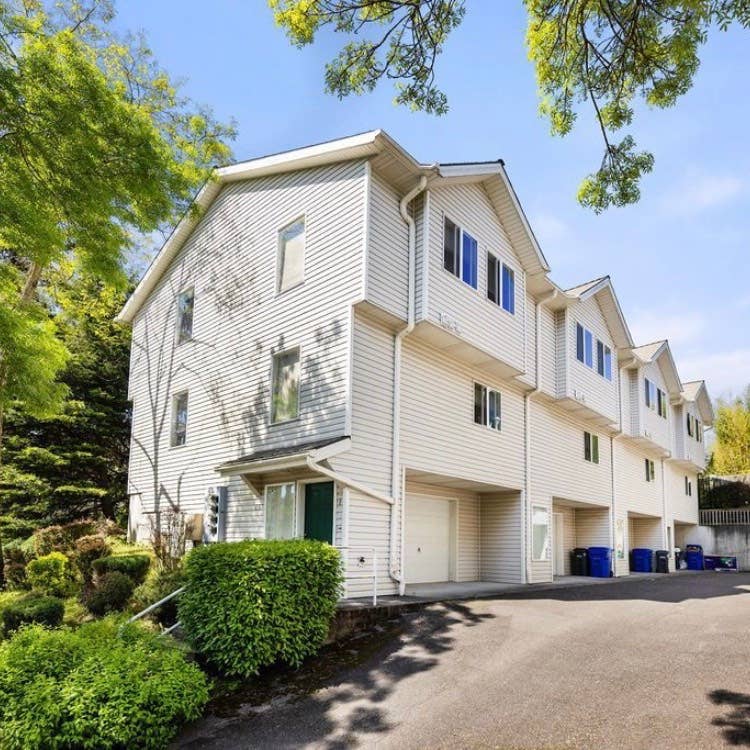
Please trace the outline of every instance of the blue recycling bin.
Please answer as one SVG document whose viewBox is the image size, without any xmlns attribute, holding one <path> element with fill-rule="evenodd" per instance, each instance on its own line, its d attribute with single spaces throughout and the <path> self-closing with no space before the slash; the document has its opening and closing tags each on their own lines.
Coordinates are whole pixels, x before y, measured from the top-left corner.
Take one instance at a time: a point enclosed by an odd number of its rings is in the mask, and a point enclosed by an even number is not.
<svg viewBox="0 0 750 750">
<path fill-rule="evenodd" d="M 590 576 L 608 578 L 611 576 L 611 570 L 612 550 L 607 547 L 588 547 L 589 572 Z"/>
<path fill-rule="evenodd" d="M 633 565 L 632 568 L 633 572 L 649 573 L 653 571 L 653 550 L 644 548 L 634 548 L 631 552 L 631 556 Z"/>
<path fill-rule="evenodd" d="M 688 570 L 704 570 L 704 557 L 702 545 L 693 545 L 691 544 L 686 546 L 686 552 L 687 566 Z"/>
</svg>

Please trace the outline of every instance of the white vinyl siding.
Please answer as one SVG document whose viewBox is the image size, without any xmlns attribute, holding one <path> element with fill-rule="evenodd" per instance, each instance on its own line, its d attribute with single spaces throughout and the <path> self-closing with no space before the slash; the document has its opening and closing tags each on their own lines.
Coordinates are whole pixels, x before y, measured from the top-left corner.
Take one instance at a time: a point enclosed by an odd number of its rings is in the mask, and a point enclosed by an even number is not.
<svg viewBox="0 0 750 750">
<path fill-rule="evenodd" d="M 640 398 L 643 405 L 641 412 L 643 416 L 642 435 L 665 449 L 670 450 L 672 445 L 670 420 L 659 415 L 658 408 L 658 391 L 660 390 L 666 394 L 667 390 L 659 365 L 655 363 L 650 363 L 641 368 L 641 375 L 639 384 Z M 653 408 L 646 408 L 646 380 L 653 384 L 653 392 L 656 397 Z"/>
<path fill-rule="evenodd" d="M 617 475 L 618 480 L 617 489 L 617 508 L 626 511 L 637 512 L 657 516 L 661 516 L 663 509 L 662 495 L 661 466 L 655 466 L 656 481 L 650 482 L 645 482 L 645 459 L 648 458 L 659 464 L 658 457 L 653 454 L 646 454 L 638 447 L 625 440 L 616 440 L 615 444 Z"/>
<path fill-rule="evenodd" d="M 580 401 L 584 401 L 586 405 L 614 423 L 619 422 L 618 389 L 619 371 L 614 343 L 602 311 L 596 299 L 590 298 L 573 306 L 569 315 L 570 324 L 568 329 L 569 371 L 568 395 Z M 577 343 L 577 325 L 581 325 L 586 331 L 590 331 L 592 336 L 592 365 L 588 366 L 578 360 L 576 355 Z M 610 350 L 612 378 L 608 379 L 597 372 L 597 341 Z"/>
<path fill-rule="evenodd" d="M 475 185 L 460 185 L 430 190 L 429 211 L 429 284 L 427 319 L 440 326 L 446 316 L 456 323 L 456 334 L 462 339 L 522 372 L 525 364 L 524 355 L 525 305 L 526 301 L 525 278 L 522 267 L 512 248 L 510 241 L 483 187 Z M 445 216 L 466 231 L 477 241 L 478 249 L 477 288 L 462 281 L 444 268 L 444 254 L 443 241 Z M 490 252 L 513 271 L 515 276 L 515 314 L 511 315 L 487 298 L 487 252 Z"/>
<path fill-rule="evenodd" d="M 485 581 L 505 583 L 520 583 L 522 574 L 521 567 L 522 508 L 520 494 L 514 495 L 482 495 L 480 500 L 481 572 L 481 580 Z"/>
<path fill-rule="evenodd" d="M 161 487 L 162 508 L 168 499 L 187 513 L 203 513 L 208 488 L 220 482 L 215 467 L 250 452 L 343 436 L 347 428 L 347 413 L 351 303 L 362 296 L 365 200 L 364 163 L 355 162 L 227 184 L 191 234 L 134 321 L 129 392 L 136 402 L 128 490 L 141 496 L 146 512 L 154 508 L 154 486 Z M 271 363 L 273 354 L 291 346 L 300 346 L 300 419 L 275 426 L 270 423 Z M 294 293 L 295 305 L 288 304 L 289 295 L 277 294 L 278 232 L 293 216 L 306 216 L 306 281 Z M 263 500 L 241 482 L 231 482 L 228 498 L 227 539 L 263 536 Z M 170 450 L 170 420 L 159 430 L 159 414 L 166 399 L 183 390 L 189 391 L 188 442 L 178 450 Z M 206 345 L 176 346 L 177 294 L 191 287 L 195 290 L 195 330 Z M 149 461 L 158 458 L 159 475 L 155 478 Z"/>
</svg>

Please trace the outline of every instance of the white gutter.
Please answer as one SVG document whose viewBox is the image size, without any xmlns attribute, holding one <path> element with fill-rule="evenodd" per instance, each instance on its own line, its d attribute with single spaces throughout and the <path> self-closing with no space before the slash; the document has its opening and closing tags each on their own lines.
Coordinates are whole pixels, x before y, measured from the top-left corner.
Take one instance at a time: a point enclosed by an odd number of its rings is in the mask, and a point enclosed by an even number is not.
<svg viewBox="0 0 750 750">
<path fill-rule="evenodd" d="M 415 326 L 416 262 L 416 228 L 414 220 L 408 213 L 408 204 L 427 187 L 427 177 L 423 175 L 416 186 L 409 191 L 400 201 L 399 208 L 401 216 L 408 227 L 408 294 L 407 325 L 396 334 L 394 341 L 393 404 L 391 492 L 394 500 L 401 499 L 401 536 L 400 563 L 403 563 L 403 522 L 404 518 L 400 471 L 400 382 L 403 339 L 411 333 Z M 396 514 L 398 510 L 397 503 L 392 506 L 390 526 L 390 577 L 399 583 L 399 595 L 403 596 L 405 591 L 405 580 L 403 574 L 403 565 L 399 564 L 399 570 L 394 569 L 394 552 L 398 531 Z"/>
<path fill-rule="evenodd" d="M 394 499 L 369 488 L 339 473 L 316 462 L 315 457 L 308 454 L 306 458 L 306 465 L 311 471 L 319 473 L 346 487 L 347 487 L 367 496 L 374 498 L 394 507 Z"/>
<path fill-rule="evenodd" d="M 557 297 L 559 291 L 555 289 L 550 293 L 539 300 L 536 306 L 535 323 L 535 347 L 536 351 L 535 366 L 535 386 L 533 390 L 524 394 L 524 425 L 525 433 L 524 456 L 524 501 L 522 505 L 521 565 L 521 573 L 522 583 L 529 583 L 527 552 L 528 548 L 527 540 L 528 522 L 528 508 L 530 500 L 531 472 L 531 443 L 530 414 L 530 398 L 541 391 L 541 368 L 540 364 L 541 356 L 541 311 L 543 306 Z"/>
</svg>

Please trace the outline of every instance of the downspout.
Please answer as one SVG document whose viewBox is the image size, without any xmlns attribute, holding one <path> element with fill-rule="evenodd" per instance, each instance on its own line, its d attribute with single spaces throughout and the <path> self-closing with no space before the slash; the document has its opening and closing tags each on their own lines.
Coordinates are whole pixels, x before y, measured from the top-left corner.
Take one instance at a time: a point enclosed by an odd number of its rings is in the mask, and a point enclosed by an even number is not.
<svg viewBox="0 0 750 750">
<path fill-rule="evenodd" d="M 306 458 L 306 465 L 312 471 L 323 475 L 331 479 L 335 482 L 345 487 L 352 489 L 366 496 L 371 497 L 389 505 L 394 506 L 394 499 L 365 486 L 335 471 L 316 462 L 314 456 L 308 455 Z"/>
<path fill-rule="evenodd" d="M 390 577 L 398 583 L 399 596 L 403 596 L 405 592 L 405 580 L 403 574 L 403 564 L 396 569 L 394 555 L 399 527 L 397 513 L 401 510 L 401 530 L 404 519 L 399 445 L 400 441 L 400 424 L 401 398 L 400 389 L 402 350 L 403 339 L 411 333 L 415 326 L 416 262 L 416 227 L 414 219 L 408 213 L 408 204 L 427 187 L 427 176 L 423 175 L 416 186 L 404 195 L 399 204 L 400 215 L 408 227 L 408 288 L 407 325 L 398 332 L 394 339 L 393 404 L 391 492 L 394 502 L 391 508 L 389 557 L 390 561 Z M 403 561 L 403 534 L 399 558 Z"/>
<path fill-rule="evenodd" d="M 559 291 L 555 288 L 551 293 L 539 300 L 536 306 L 535 317 L 535 389 L 524 394 L 524 420 L 525 438 L 524 442 L 525 452 L 524 500 L 522 507 L 521 562 L 522 566 L 521 573 L 522 583 L 529 583 L 528 566 L 528 546 L 527 542 L 528 522 L 528 509 L 530 498 L 531 472 L 531 446 L 530 441 L 531 437 L 530 420 L 530 398 L 538 394 L 541 390 L 541 311 L 543 306 L 557 297 Z"/>
</svg>

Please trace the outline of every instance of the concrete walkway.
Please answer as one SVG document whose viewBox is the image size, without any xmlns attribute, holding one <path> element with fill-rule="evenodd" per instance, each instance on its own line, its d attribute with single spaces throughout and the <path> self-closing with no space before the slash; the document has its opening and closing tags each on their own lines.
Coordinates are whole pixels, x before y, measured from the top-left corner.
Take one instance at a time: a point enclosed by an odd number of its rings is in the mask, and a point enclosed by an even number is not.
<svg viewBox="0 0 750 750">
<path fill-rule="evenodd" d="M 713 573 L 629 577 L 599 584 L 535 587 L 474 601 L 435 603 L 406 614 L 369 634 L 330 646 L 298 670 L 271 669 L 241 689 L 214 701 L 209 716 L 188 729 L 175 745 L 186 748 L 465 748 L 605 749 L 750 748 L 750 574 Z"/>
</svg>

